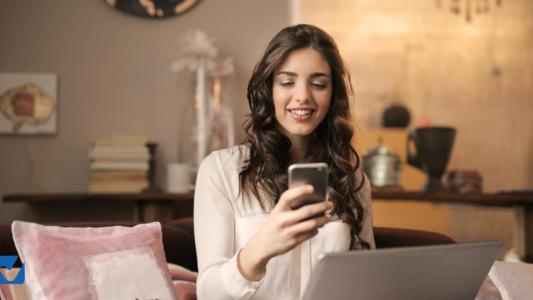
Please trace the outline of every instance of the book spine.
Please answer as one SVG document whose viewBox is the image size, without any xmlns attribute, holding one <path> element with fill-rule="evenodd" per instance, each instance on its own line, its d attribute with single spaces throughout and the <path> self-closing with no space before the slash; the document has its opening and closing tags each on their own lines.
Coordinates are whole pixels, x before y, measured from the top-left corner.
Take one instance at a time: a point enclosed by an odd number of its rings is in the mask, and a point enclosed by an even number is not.
<svg viewBox="0 0 533 300">
<path fill-rule="evenodd" d="M 111 146 L 143 146 L 150 141 L 148 135 L 142 134 L 119 134 L 117 135 L 103 135 L 96 137 L 93 141 L 94 145 Z"/>
<path fill-rule="evenodd" d="M 148 175 L 146 171 L 93 171 L 91 175 L 91 180 L 96 182 L 99 181 L 123 180 L 148 180 Z"/>
<path fill-rule="evenodd" d="M 110 161 L 93 161 L 91 164 L 91 171 L 104 170 L 133 170 L 146 171 L 150 168 L 148 162 L 130 162 Z"/>
</svg>

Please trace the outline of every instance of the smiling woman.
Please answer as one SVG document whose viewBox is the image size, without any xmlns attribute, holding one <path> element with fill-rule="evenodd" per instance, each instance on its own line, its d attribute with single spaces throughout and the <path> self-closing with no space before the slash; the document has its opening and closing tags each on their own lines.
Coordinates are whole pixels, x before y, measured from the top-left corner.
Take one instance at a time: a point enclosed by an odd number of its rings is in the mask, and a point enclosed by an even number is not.
<svg viewBox="0 0 533 300">
<path fill-rule="evenodd" d="M 104 0 L 107 4 L 124 12 L 135 15 L 152 18 L 163 18 L 178 15 L 184 13 L 192 8 L 200 0 Z"/>
<path fill-rule="evenodd" d="M 270 42 L 263 56 L 255 67 L 248 85 L 247 97 L 251 112 L 244 125 L 248 139 L 239 146 L 213 152 L 202 162 L 197 177 L 194 204 L 195 238 L 199 268 L 198 293 L 200 299 L 300 299 L 320 253 L 374 248 L 369 182 L 359 168 L 359 158 L 351 145 L 353 130 L 350 108 L 351 84 L 335 42 L 328 34 L 315 26 L 302 24 L 282 29 Z M 292 163 L 327 163 L 328 182 L 326 195 L 321 194 L 321 201 L 301 206 L 297 205 L 313 196 L 313 190 L 320 190 L 319 185 L 288 186 L 288 168 Z"/>
</svg>

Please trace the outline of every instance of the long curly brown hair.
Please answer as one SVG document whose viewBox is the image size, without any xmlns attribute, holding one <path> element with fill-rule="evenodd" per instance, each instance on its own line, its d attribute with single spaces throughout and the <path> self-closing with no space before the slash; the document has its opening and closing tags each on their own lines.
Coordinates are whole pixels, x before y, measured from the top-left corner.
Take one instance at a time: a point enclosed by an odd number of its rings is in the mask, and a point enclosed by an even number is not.
<svg viewBox="0 0 533 300">
<path fill-rule="evenodd" d="M 276 203 L 281 195 L 288 187 L 288 167 L 293 161 L 290 153 L 291 141 L 279 129 L 275 114 L 272 93 L 274 72 L 284 61 L 292 51 L 310 47 L 322 55 L 329 62 L 332 78 L 332 98 L 327 115 L 311 135 L 305 160 L 309 162 L 326 162 L 329 167 L 328 173 L 329 179 L 328 198 L 335 204 L 334 213 L 350 226 L 352 237 L 351 248 L 355 248 L 358 244 L 364 248 L 370 248 L 370 244 L 359 237 L 365 212 L 358 197 L 358 192 L 364 184 L 364 176 L 358 176 L 360 160 L 358 154 L 350 143 L 354 134 L 349 104 L 349 93 L 353 94 L 349 75 L 344 65 L 335 42 L 326 32 L 314 26 L 303 24 L 284 28 L 270 42 L 262 58 L 255 67 L 248 85 L 247 96 L 251 112 L 243 124 L 247 137 L 244 143 L 250 149 L 250 156 L 240 173 L 241 190 L 246 193 L 251 192 L 263 205 L 260 190 Z"/>
</svg>

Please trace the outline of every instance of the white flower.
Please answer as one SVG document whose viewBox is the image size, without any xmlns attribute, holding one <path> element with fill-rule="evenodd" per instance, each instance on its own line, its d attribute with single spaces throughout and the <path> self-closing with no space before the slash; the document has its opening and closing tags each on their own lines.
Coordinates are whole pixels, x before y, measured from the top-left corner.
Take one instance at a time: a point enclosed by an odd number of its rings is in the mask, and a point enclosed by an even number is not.
<svg viewBox="0 0 533 300">
<path fill-rule="evenodd" d="M 233 75 L 235 71 L 233 58 L 229 57 L 222 59 L 217 59 L 218 51 L 213 44 L 213 40 L 207 36 L 205 32 L 198 30 L 194 30 L 186 33 L 179 38 L 180 47 L 178 50 L 178 58 L 171 62 L 170 66 L 170 70 L 177 73 L 184 70 L 197 71 L 201 63 L 202 63 L 211 77 L 219 78 Z"/>
<path fill-rule="evenodd" d="M 180 47 L 178 51 L 178 58 L 171 63 L 170 68 L 173 72 L 179 72 L 185 69 L 193 71 L 197 69 L 199 64 L 202 60 L 205 62 L 208 69 L 214 68 L 214 58 L 216 58 L 218 51 L 214 46 L 211 38 L 209 38 L 205 32 L 198 30 L 188 32 L 179 38 Z"/>
<path fill-rule="evenodd" d="M 210 70 L 210 74 L 212 77 L 219 78 L 228 76 L 233 75 L 235 71 L 234 62 L 232 57 L 227 57 L 226 59 L 220 60 L 214 64 L 213 68 L 209 69 Z"/>
</svg>

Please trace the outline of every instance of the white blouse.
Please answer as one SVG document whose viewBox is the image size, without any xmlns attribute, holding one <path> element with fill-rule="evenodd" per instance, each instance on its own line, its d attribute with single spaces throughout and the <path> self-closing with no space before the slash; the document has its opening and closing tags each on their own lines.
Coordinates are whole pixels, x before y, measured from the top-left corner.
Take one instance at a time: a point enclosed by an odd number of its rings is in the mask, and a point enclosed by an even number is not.
<svg viewBox="0 0 533 300">
<path fill-rule="evenodd" d="M 247 193 L 239 193 L 239 173 L 249 154 L 248 147 L 241 145 L 211 153 L 202 163 L 199 169 L 196 184 L 194 202 L 194 226 L 199 275 L 197 283 L 197 294 L 199 299 L 299 299 L 303 294 L 307 281 L 320 253 L 346 251 L 350 245 L 350 226 L 337 218 L 319 229 L 319 234 L 286 253 L 273 258 L 268 262 L 265 274 L 260 281 L 252 282 L 244 278 L 237 267 L 237 254 L 244 245 L 258 230 L 266 220 L 274 203 L 264 203 L 265 211 L 254 196 Z M 374 240 L 372 228 L 372 213 L 370 197 L 370 189 L 368 178 L 359 195 L 366 213 L 363 222 L 363 228 L 360 236 L 374 248 Z"/>
</svg>

